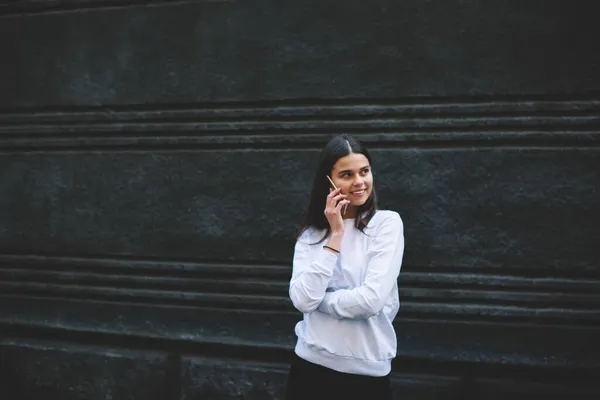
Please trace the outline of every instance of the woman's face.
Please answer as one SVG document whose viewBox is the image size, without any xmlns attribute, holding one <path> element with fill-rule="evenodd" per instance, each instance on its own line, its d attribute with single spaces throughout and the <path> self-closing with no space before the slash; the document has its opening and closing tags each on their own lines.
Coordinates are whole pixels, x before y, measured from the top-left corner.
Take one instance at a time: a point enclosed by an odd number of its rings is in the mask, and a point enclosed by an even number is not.
<svg viewBox="0 0 600 400">
<path fill-rule="evenodd" d="M 336 186 L 341 189 L 343 194 L 348 194 L 347 198 L 350 202 L 350 206 L 354 208 L 363 205 L 369 197 L 372 191 L 373 181 L 370 164 L 367 158 L 363 154 L 352 153 L 337 160 L 332 169 L 331 173 L 331 177 Z"/>
</svg>

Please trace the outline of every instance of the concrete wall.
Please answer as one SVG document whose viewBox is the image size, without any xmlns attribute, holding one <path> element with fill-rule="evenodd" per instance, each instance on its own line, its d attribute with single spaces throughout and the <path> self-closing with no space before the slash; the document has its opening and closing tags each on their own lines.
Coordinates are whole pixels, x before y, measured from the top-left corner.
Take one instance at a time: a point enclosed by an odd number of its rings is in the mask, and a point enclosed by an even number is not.
<svg viewBox="0 0 600 400">
<path fill-rule="evenodd" d="M 0 1 L 0 212 L 0 390 L 16 399 L 282 399 L 288 362 L 295 339 L 293 327 L 300 317 L 286 297 L 294 235 L 306 203 L 318 151 L 332 133 L 353 133 L 373 150 L 375 178 L 383 207 L 399 211 L 405 222 L 406 250 L 400 282 L 401 308 L 396 323 L 399 341 L 392 379 L 399 399 L 529 399 L 534 393 L 554 400 L 571 394 L 583 399 L 600 397 L 600 357 L 599 202 L 600 53 L 596 50 L 600 31 L 591 2 L 539 1 L 278 1 L 31 1 Z"/>
</svg>

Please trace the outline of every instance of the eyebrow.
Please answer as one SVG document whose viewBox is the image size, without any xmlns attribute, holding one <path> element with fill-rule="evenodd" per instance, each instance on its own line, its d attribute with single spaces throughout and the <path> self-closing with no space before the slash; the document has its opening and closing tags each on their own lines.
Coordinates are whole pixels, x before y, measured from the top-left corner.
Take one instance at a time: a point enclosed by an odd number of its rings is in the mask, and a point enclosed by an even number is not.
<svg viewBox="0 0 600 400">
<path fill-rule="evenodd" d="M 348 169 L 340 171 L 337 173 L 339 174 L 347 172 L 352 172 L 352 170 Z M 370 168 L 370 165 L 366 165 L 358 169 L 361 170 L 362 170 L 366 168 Z"/>
</svg>

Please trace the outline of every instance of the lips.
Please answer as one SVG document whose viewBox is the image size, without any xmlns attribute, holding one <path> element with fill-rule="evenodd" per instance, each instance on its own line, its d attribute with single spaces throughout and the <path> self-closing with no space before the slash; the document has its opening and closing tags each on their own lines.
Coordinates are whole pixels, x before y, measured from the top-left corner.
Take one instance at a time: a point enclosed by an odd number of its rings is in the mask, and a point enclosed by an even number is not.
<svg viewBox="0 0 600 400">
<path fill-rule="evenodd" d="M 361 197 L 362 196 L 366 193 L 366 189 L 362 189 L 360 190 L 352 191 L 351 194 L 357 197 Z"/>
</svg>

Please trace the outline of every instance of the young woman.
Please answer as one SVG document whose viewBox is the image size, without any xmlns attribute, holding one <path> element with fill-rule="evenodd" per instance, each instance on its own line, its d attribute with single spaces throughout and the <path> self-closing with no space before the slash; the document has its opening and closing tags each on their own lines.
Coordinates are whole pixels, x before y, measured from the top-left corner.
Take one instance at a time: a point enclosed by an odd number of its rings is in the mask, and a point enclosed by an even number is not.
<svg viewBox="0 0 600 400">
<path fill-rule="evenodd" d="M 358 140 L 343 134 L 330 140 L 322 151 L 312 188 L 307 214 L 295 246 L 292 277 L 289 288 L 289 295 L 295 307 L 305 315 L 294 329 L 298 339 L 288 378 L 287 400 L 348 399 L 364 399 L 375 400 L 392 398 L 389 376 L 392 360 L 396 354 L 397 339 L 392 323 L 399 309 L 397 279 L 400 272 L 404 249 L 403 223 L 398 213 L 386 210 L 378 210 L 369 153 Z M 329 176 L 337 189 L 332 189 Z"/>
</svg>

